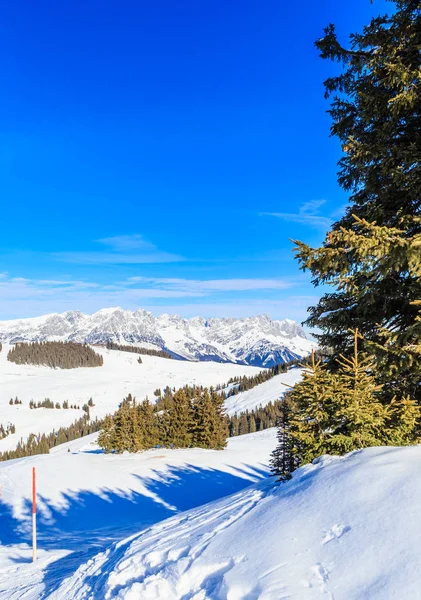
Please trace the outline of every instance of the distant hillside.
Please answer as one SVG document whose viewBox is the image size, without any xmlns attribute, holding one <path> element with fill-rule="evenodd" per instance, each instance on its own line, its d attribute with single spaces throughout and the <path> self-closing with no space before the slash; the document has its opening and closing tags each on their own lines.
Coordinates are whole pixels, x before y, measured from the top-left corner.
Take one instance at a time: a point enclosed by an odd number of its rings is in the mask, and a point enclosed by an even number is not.
<svg viewBox="0 0 421 600">
<path fill-rule="evenodd" d="M 104 344 L 111 342 L 118 344 L 138 345 L 167 352 L 178 358 L 203 361 L 210 360 L 235 363 L 261 367 L 268 367 L 307 355 L 315 344 L 307 338 L 303 329 L 294 321 L 287 319 L 281 321 L 273 320 L 265 315 L 241 319 L 227 318 L 214 318 L 207 320 L 200 317 L 184 319 L 176 315 L 171 316 L 165 314 L 157 317 L 142 309 L 131 311 L 118 308 L 101 309 L 92 315 L 87 315 L 79 311 L 71 311 L 60 314 L 51 314 L 40 317 L 0 322 L 0 341 L 11 343 L 37 341 L 70 341 L 94 344 Z"/>
</svg>

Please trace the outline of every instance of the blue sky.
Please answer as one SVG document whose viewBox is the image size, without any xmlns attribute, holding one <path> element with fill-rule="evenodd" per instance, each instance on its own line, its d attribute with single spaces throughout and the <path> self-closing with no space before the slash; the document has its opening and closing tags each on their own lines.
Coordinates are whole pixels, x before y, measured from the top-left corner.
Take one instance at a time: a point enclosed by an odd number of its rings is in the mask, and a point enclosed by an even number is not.
<svg viewBox="0 0 421 600">
<path fill-rule="evenodd" d="M 381 0 L 329 0 L 293 2 L 278 0 L 153 0 L 64 0 L 6 0 L 2 6 L 0 49 L 3 64 L 0 73 L 0 180 L 1 214 L 0 259 L 0 320 L 75 309 L 91 312 L 107 306 L 142 307 L 153 311 L 206 316 L 243 316 L 266 313 L 275 318 L 305 319 L 306 308 L 318 299 L 308 277 L 298 271 L 289 237 L 319 244 L 330 223 L 341 214 L 347 198 L 336 183 L 336 163 L 341 153 L 337 141 L 329 138 L 328 104 L 323 97 L 323 81 L 338 68 L 320 59 L 314 45 L 324 26 L 333 21 L 343 38 L 392 5 Z"/>
</svg>

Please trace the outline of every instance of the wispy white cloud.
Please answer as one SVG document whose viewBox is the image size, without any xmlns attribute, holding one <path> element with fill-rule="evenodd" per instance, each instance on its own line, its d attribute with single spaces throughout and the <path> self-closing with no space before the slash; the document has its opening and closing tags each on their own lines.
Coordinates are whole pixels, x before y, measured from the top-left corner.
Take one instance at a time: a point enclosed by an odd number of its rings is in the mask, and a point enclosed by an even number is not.
<svg viewBox="0 0 421 600">
<path fill-rule="evenodd" d="M 203 280 L 197 280 L 178 278 L 158 278 L 132 277 L 127 280 L 129 284 L 139 284 L 150 285 L 160 287 L 166 289 L 175 289 L 207 293 L 216 292 L 241 291 L 266 290 L 277 290 L 291 288 L 294 284 L 293 280 L 270 279 L 225 279 Z"/>
<path fill-rule="evenodd" d="M 170 263 L 186 260 L 180 255 L 159 250 L 156 245 L 147 241 L 139 234 L 132 235 L 123 235 L 103 238 L 95 241 L 106 248 L 106 250 L 84 251 L 73 251 L 69 252 L 63 251 L 51 253 L 53 258 L 61 262 L 92 265 L 109 264 L 137 264 Z"/>
<path fill-rule="evenodd" d="M 15 318 L 74 309 L 78 309 L 88 312 L 104 307 L 118 305 L 133 309 L 148 303 L 161 304 L 166 301 L 173 302 L 184 312 L 184 306 L 196 306 L 195 313 L 205 315 L 213 315 L 212 311 L 207 312 L 210 306 L 227 306 L 224 295 L 231 292 L 235 297 L 231 304 L 230 315 L 243 302 L 251 309 L 256 301 L 246 300 L 247 292 L 254 293 L 260 291 L 285 290 L 293 286 L 296 282 L 277 279 L 232 279 L 192 280 L 177 278 L 157 278 L 135 277 L 122 281 L 102 283 L 64 278 L 48 279 L 35 279 L 7 276 L 0 280 L 0 320 L 6 318 Z M 268 301 L 261 300 L 259 311 L 263 313 Z M 224 308 L 220 308 L 217 312 L 221 315 Z"/>
<path fill-rule="evenodd" d="M 170 263 L 179 262 L 184 260 L 183 256 L 164 252 L 160 252 L 140 254 L 93 252 L 57 252 L 52 254 L 53 258 L 61 262 L 70 263 L 91 265 L 110 264 L 147 264 Z"/>
<path fill-rule="evenodd" d="M 103 238 L 95 241 L 106 246 L 117 252 L 123 252 L 140 249 L 145 250 L 156 251 L 156 246 L 145 240 L 141 234 L 134 234 L 132 235 L 123 235 Z"/>
<path fill-rule="evenodd" d="M 325 230 L 329 228 L 333 222 L 333 218 L 321 215 L 320 212 L 321 207 L 326 203 L 326 200 L 313 200 L 305 203 L 299 208 L 297 213 L 292 213 L 264 212 L 260 213 L 260 216 L 270 216 L 279 218 L 285 221 L 298 223 L 312 227 Z"/>
</svg>

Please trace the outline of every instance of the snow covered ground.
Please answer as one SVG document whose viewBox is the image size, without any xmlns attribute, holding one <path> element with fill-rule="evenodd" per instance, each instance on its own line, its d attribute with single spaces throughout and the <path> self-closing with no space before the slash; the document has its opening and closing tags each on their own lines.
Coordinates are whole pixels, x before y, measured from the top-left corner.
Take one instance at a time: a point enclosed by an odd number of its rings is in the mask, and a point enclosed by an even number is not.
<svg viewBox="0 0 421 600">
<path fill-rule="evenodd" d="M 228 381 L 231 377 L 245 375 L 249 376 L 260 372 L 261 368 L 211 362 L 191 362 L 165 359 L 151 356 L 142 356 L 142 364 L 137 363 L 138 355 L 131 353 L 94 348 L 104 356 L 104 363 L 103 367 L 65 370 L 29 365 L 17 365 L 6 360 L 9 346 L 5 344 L 0 355 L 0 422 L 5 426 L 10 422 L 16 425 L 16 433 L 0 441 L 0 451 L 14 449 L 22 436 L 25 440 L 30 433 L 48 433 L 61 426 L 67 426 L 83 415 L 82 410 L 44 409 L 29 410 L 29 400 L 41 401 L 48 397 L 55 403 L 69 400 L 69 404 L 78 403 L 80 407 L 92 397 L 96 406 L 91 411 L 92 417 L 102 417 L 115 411 L 122 399 L 129 393 L 142 400 L 147 394 L 151 400 L 155 389 L 169 386 L 178 388 L 186 384 L 215 385 Z M 9 406 L 9 399 L 17 397 L 23 401 L 22 405 Z"/>
<path fill-rule="evenodd" d="M 302 369 L 298 368 L 292 368 L 286 373 L 280 374 L 265 382 L 249 390 L 227 398 L 225 405 L 229 415 L 239 414 L 247 410 L 251 410 L 260 405 L 265 406 L 270 402 L 278 399 L 287 391 L 289 386 L 295 385 L 302 377 Z"/>
<path fill-rule="evenodd" d="M 421 542 L 421 477 L 420 473 L 421 447 L 399 448 L 371 448 L 342 457 L 324 457 L 298 470 L 288 484 L 276 484 L 272 478 L 265 478 L 268 455 L 275 443 L 275 430 L 230 439 L 228 450 L 222 452 L 198 450 L 150 451 L 138 455 L 104 456 L 83 440 L 58 448 L 53 454 L 0 464 L 1 505 L 0 600 L 51 598 L 55 600 L 119 600 L 268 600 L 295 599 L 362 600 L 414 600 L 420 597 L 419 549 Z M 37 465 L 40 490 L 40 559 L 35 565 L 30 562 L 28 501 L 31 466 Z"/>
<path fill-rule="evenodd" d="M 230 378 L 245 375 L 250 376 L 260 372 L 260 368 L 227 363 L 205 362 L 191 362 L 166 359 L 150 356 L 142 356 L 142 364 L 137 363 L 138 355 L 95 347 L 104 357 L 104 366 L 95 368 L 63 370 L 40 366 L 18 365 L 7 361 L 8 345 L 4 345 L 0 357 L 0 422 L 5 426 L 9 423 L 16 425 L 16 432 L 0 441 L 0 451 L 14 449 L 21 438 L 26 439 L 30 433 L 49 433 L 54 429 L 69 425 L 84 414 L 82 410 L 44 409 L 29 410 L 29 400 L 41 401 L 49 397 L 54 403 L 68 400 L 70 404 L 77 403 L 81 408 L 92 396 L 95 406 L 91 411 L 91 417 L 102 417 L 115 411 L 123 398 L 129 393 L 141 400 L 147 395 L 152 399 L 155 389 L 169 386 L 178 388 L 186 384 L 215 385 L 227 382 Z M 227 399 L 228 414 L 233 414 L 276 399 L 287 389 L 282 383 L 293 384 L 300 376 L 299 370 L 293 369 L 289 373 L 281 375 L 253 389 Z M 9 399 L 17 397 L 23 401 L 22 405 L 9 405 Z"/>
<path fill-rule="evenodd" d="M 229 440 L 228 449 L 223 451 L 195 449 L 183 450 L 153 450 L 134 455 L 103 455 L 94 442 L 97 434 L 59 446 L 49 454 L 0 463 L 0 600 L 23 598 L 32 600 L 46 598 L 72 599 L 72 592 L 54 595 L 63 578 L 71 575 L 82 565 L 113 542 L 124 538 L 183 511 L 199 506 L 245 488 L 268 475 L 267 467 L 269 456 L 276 442 L 274 429 Z M 29 544 L 31 534 L 30 523 L 31 471 L 33 466 L 37 468 L 38 499 L 39 560 L 33 566 Z"/>
</svg>

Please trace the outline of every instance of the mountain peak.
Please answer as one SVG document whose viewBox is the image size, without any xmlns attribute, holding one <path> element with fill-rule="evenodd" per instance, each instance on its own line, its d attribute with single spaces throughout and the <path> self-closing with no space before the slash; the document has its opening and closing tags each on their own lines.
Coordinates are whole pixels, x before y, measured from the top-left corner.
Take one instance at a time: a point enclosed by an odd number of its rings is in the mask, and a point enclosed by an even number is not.
<svg viewBox="0 0 421 600">
<path fill-rule="evenodd" d="M 309 353 L 315 344 L 309 340 L 300 325 L 292 320 L 274 321 L 266 314 L 239 319 L 233 318 L 215 318 L 207 319 L 198 316 L 186 320 L 178 315 L 163 314 L 157 317 L 141 308 L 134 311 L 124 309 L 120 307 L 108 307 L 89 315 L 76 310 L 29 319 L 0 322 L 0 341 L 12 343 L 19 341 L 42 341 L 50 339 L 96 344 L 104 344 L 109 341 L 138 346 L 146 345 L 163 349 L 188 360 L 212 360 L 237 363 L 263 367 L 301 357 Z"/>
</svg>

